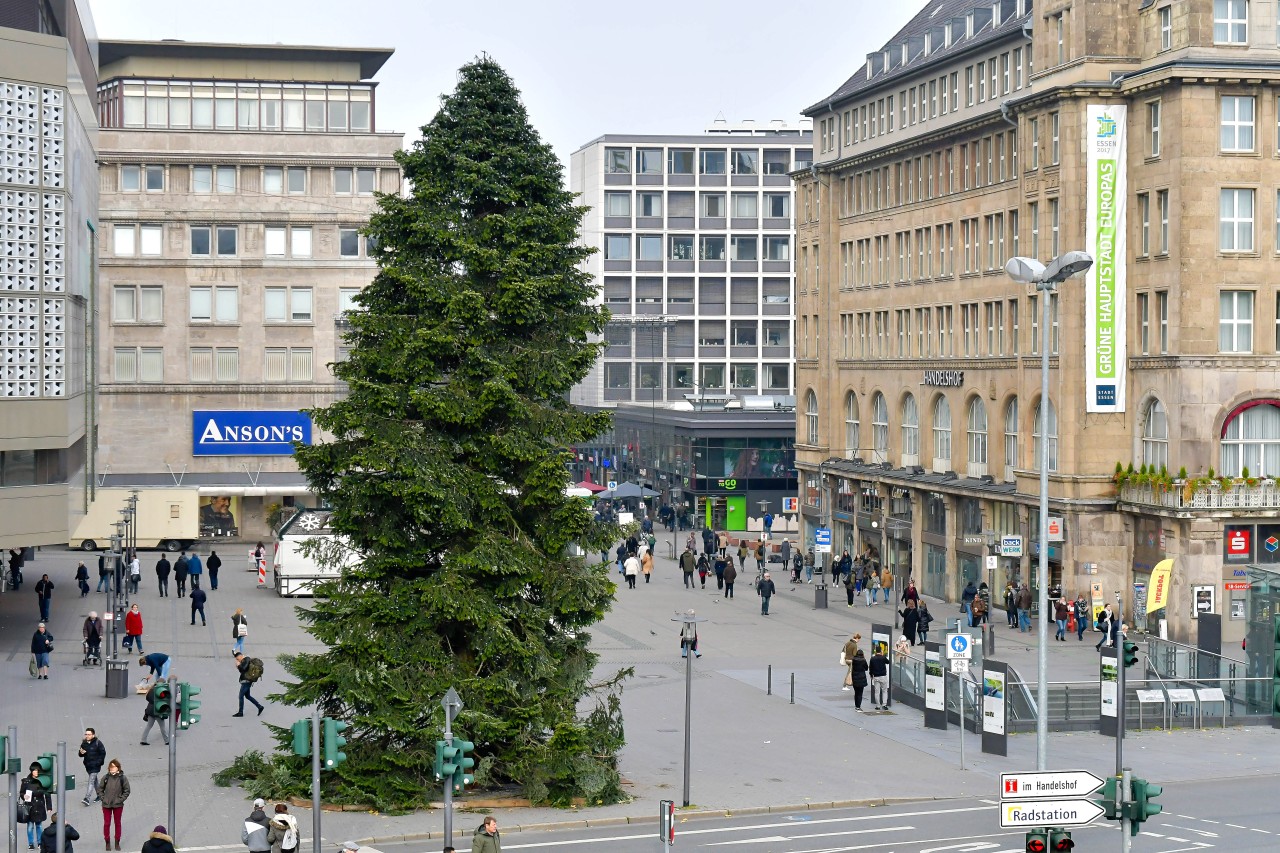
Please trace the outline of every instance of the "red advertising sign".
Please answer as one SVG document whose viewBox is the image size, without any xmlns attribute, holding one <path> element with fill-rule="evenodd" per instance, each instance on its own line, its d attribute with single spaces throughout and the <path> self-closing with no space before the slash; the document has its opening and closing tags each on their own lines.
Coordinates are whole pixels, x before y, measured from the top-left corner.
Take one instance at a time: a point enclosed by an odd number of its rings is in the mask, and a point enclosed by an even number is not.
<svg viewBox="0 0 1280 853">
<path fill-rule="evenodd" d="M 1253 554 L 1253 526 L 1226 526 L 1224 530 L 1224 561 L 1231 563 L 1248 562 L 1252 560 Z"/>
<path fill-rule="evenodd" d="M 1239 582 L 1234 581 L 1230 582 L 1225 582 L 1224 586 L 1226 590 L 1247 590 L 1250 586 L 1249 582 Z"/>
</svg>

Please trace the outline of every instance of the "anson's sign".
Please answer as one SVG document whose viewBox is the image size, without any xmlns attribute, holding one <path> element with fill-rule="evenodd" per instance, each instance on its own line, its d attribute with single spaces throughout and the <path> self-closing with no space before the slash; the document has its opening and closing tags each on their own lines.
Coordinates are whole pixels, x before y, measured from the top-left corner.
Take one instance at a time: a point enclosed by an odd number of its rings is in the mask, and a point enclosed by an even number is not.
<svg viewBox="0 0 1280 853">
<path fill-rule="evenodd" d="M 293 455 L 293 442 L 311 444 L 312 426 L 309 416 L 297 411 L 193 411 L 192 456 L 220 456 L 253 455 L 270 456 Z"/>
</svg>

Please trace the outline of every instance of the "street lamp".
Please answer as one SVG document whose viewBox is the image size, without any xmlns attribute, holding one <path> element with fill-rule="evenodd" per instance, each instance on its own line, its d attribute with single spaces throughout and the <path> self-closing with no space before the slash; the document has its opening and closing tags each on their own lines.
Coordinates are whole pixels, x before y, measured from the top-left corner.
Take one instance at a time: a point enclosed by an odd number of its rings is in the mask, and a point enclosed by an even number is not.
<svg viewBox="0 0 1280 853">
<path fill-rule="evenodd" d="M 691 696 L 693 661 L 698 654 L 696 624 L 707 621 L 706 617 L 698 617 L 693 609 L 677 612 L 670 621 L 683 623 L 681 638 L 681 645 L 686 661 L 685 719 L 684 724 L 684 767 L 683 790 L 683 806 L 688 807 L 691 801 L 690 788 L 691 718 Z"/>
<path fill-rule="evenodd" d="M 1040 406 L 1041 442 L 1039 464 L 1039 552 L 1037 581 L 1039 610 L 1037 671 L 1037 771 L 1048 771 L 1048 686 L 1047 682 L 1048 602 L 1048 548 L 1049 378 L 1050 320 L 1049 303 L 1058 286 L 1072 276 L 1086 271 L 1094 264 L 1094 258 L 1084 251 L 1070 251 L 1050 261 L 1047 266 L 1034 259 L 1014 256 L 1006 263 L 1005 270 L 1015 282 L 1034 285 L 1041 294 L 1040 346 L 1041 352 L 1041 395 Z"/>
</svg>

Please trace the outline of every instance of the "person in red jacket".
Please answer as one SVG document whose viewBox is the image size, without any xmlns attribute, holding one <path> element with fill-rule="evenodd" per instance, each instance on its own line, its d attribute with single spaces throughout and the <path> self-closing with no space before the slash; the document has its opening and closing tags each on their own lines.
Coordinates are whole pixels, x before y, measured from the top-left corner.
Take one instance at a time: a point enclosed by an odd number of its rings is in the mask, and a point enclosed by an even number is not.
<svg viewBox="0 0 1280 853">
<path fill-rule="evenodd" d="M 131 607 L 125 618 L 125 636 L 124 645 L 126 649 L 130 649 L 135 643 L 139 652 L 143 651 L 142 637 L 143 633 L 143 622 L 139 606 L 136 602 Z"/>
</svg>

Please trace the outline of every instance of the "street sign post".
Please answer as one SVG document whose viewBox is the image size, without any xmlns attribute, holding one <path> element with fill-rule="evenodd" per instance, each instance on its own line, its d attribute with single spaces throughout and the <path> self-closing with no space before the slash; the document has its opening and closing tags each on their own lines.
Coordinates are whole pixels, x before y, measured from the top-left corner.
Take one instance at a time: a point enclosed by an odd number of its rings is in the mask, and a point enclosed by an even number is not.
<svg viewBox="0 0 1280 853">
<path fill-rule="evenodd" d="M 815 553 L 832 553 L 832 533 L 830 528 L 816 528 L 814 531 L 814 547 Z"/>
<path fill-rule="evenodd" d="M 1043 799 L 1039 800 L 1026 800 L 1002 801 L 1000 808 L 1000 828 L 1030 828 L 1080 826 L 1086 825 L 1105 813 L 1104 809 L 1091 799 Z"/>
<path fill-rule="evenodd" d="M 959 633 L 952 633 L 947 635 L 947 658 L 953 660 L 957 659 L 972 660 L 972 647 L 970 639 L 967 634 Z"/>
<path fill-rule="evenodd" d="M 1014 772 L 1001 774 L 1001 800 L 1021 800 L 1084 797 L 1100 789 L 1106 781 L 1088 771 L 1078 770 L 1035 772 L 1018 773 Z"/>
</svg>

